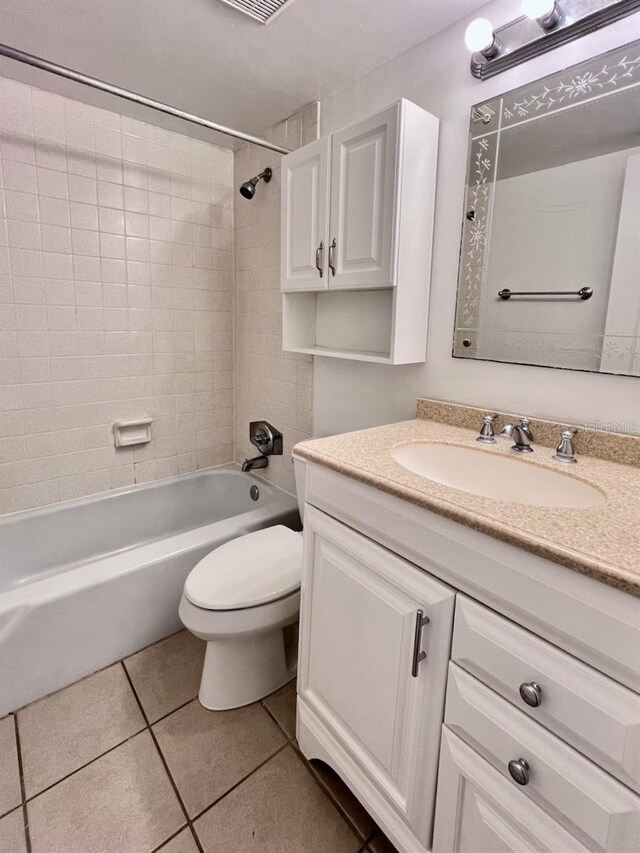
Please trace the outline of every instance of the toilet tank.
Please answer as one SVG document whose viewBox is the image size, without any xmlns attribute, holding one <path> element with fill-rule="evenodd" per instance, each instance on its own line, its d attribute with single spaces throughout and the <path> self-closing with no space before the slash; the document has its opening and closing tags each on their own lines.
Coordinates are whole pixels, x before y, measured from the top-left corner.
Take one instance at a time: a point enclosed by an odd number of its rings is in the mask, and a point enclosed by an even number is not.
<svg viewBox="0 0 640 853">
<path fill-rule="evenodd" d="M 306 463 L 304 459 L 294 456 L 293 457 L 294 472 L 297 500 L 301 519 L 304 524 L 304 507 L 306 496 Z"/>
</svg>

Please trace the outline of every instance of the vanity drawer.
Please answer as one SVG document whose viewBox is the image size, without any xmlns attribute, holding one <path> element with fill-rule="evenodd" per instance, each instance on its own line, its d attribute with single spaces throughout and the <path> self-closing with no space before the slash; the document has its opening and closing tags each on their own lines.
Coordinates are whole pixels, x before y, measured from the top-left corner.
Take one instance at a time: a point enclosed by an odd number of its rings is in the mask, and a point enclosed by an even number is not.
<svg viewBox="0 0 640 853">
<path fill-rule="evenodd" d="M 611 853 L 637 853 L 640 834 L 640 798 L 558 738 L 543 728 L 454 664 L 450 664 L 450 671 L 444 724 L 485 758 L 508 779 L 513 779 L 509 763 L 525 761 L 527 765 L 512 766 L 513 773 L 524 772 L 520 784 L 512 780 L 514 786 L 538 805 L 590 849 Z"/>
<path fill-rule="evenodd" d="M 636 791 L 640 792 L 640 696 L 552 645 L 479 604 L 459 595 L 457 599 L 452 656 L 453 661 L 514 704 L 532 718 L 557 734 Z M 528 705 L 526 699 L 531 702 L 540 701 L 538 706 Z"/>
</svg>

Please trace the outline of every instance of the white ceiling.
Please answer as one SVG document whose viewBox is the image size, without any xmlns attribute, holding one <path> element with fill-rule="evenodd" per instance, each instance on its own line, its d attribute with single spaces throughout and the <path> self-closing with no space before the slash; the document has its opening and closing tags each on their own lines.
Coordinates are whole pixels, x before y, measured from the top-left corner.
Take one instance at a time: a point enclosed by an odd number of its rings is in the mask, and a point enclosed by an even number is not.
<svg viewBox="0 0 640 853">
<path fill-rule="evenodd" d="M 258 133 L 309 103 L 353 83 L 377 66 L 431 36 L 483 5 L 486 0 L 294 0 L 266 27 L 216 0 L 0 0 L 0 40 L 4 43 L 244 131 Z M 181 127 L 170 119 L 12 61 L 0 57 L 0 74 L 171 127 Z M 233 145 L 229 137 L 218 137 L 218 144 Z M 185 132 L 198 132 L 183 123 Z"/>
</svg>

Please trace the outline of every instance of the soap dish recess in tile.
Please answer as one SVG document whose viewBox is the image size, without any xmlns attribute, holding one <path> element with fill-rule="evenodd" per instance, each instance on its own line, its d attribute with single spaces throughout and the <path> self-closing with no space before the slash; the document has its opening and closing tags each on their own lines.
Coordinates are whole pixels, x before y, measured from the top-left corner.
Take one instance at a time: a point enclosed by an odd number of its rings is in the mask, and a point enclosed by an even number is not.
<svg viewBox="0 0 640 853">
<path fill-rule="evenodd" d="M 151 430 L 152 418 L 143 418 L 137 420 L 121 421 L 115 422 L 113 426 L 114 440 L 115 447 L 122 447 L 149 443 L 151 439 Z"/>
</svg>

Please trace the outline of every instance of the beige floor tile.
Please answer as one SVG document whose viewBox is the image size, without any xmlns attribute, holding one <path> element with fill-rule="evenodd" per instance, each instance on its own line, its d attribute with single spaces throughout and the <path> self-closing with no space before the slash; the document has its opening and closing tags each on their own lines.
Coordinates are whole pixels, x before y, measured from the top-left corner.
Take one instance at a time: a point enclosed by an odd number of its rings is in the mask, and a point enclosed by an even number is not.
<svg viewBox="0 0 640 853">
<path fill-rule="evenodd" d="M 196 700 L 159 722 L 153 729 L 190 817 L 194 816 L 231 788 L 284 744 L 286 740 L 260 704 L 230 711 L 217 712 L 205 710 Z"/>
<path fill-rule="evenodd" d="M 160 849 L 159 853 L 199 853 L 191 831 L 190 829 L 186 828 L 177 836 Z"/>
<path fill-rule="evenodd" d="M 282 727 L 290 738 L 294 738 L 296 734 L 296 681 L 295 679 L 265 699 L 264 704 Z"/>
<path fill-rule="evenodd" d="M 195 824 L 195 829 L 206 853 L 304 853 L 356 853 L 362 844 L 315 782 L 291 747 L 287 747 L 201 817 Z"/>
<path fill-rule="evenodd" d="M 322 762 L 314 761 L 310 766 L 312 772 L 328 795 L 336 802 L 338 806 L 346 815 L 362 839 L 366 840 L 376 828 L 376 823 L 336 772 Z"/>
<path fill-rule="evenodd" d="M 21 802 L 21 792 L 18 759 L 15 735 L 15 724 L 12 715 L 0 720 L 0 816 L 17 807 Z"/>
<path fill-rule="evenodd" d="M 27 850 L 24 827 L 24 816 L 22 808 L 18 808 L 0 820 L 0 853 L 26 853 Z"/>
<path fill-rule="evenodd" d="M 28 803 L 29 826 L 33 853 L 150 853 L 184 823 L 184 816 L 149 732 L 145 731 L 43 793 Z"/>
<path fill-rule="evenodd" d="M 200 680 L 206 644 L 186 631 L 181 631 L 134 655 L 125 661 L 125 665 L 137 692 L 145 712 L 152 723 L 197 696 Z"/>
<path fill-rule="evenodd" d="M 33 796 L 142 729 L 145 721 L 121 665 L 116 664 L 33 704 L 18 713 L 24 777 L 27 797 Z"/>
</svg>

